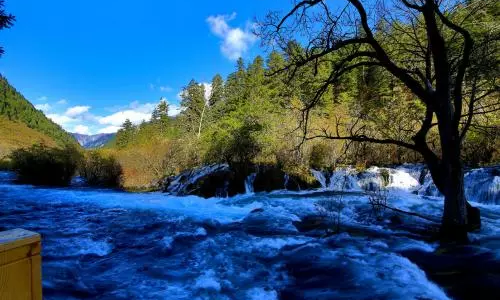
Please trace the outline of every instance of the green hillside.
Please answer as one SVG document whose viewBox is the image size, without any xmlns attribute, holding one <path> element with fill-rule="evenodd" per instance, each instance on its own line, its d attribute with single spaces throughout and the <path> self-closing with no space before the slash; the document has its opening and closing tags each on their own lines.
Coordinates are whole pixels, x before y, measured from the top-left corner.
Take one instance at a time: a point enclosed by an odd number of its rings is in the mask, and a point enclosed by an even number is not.
<svg viewBox="0 0 500 300">
<path fill-rule="evenodd" d="M 62 146 L 69 143 L 72 144 L 76 144 L 76 140 L 71 135 L 65 131 L 58 125 L 46 117 L 43 112 L 39 111 L 14 88 L 9 83 L 6 78 L 0 75 L 0 116 L 8 120 L 23 123 L 29 128 L 44 134 L 54 140 L 56 144 Z M 4 137 L 1 135 L 0 140 Z"/>
<path fill-rule="evenodd" d="M 8 120 L 8 119 L 0 115 L 0 161 L 7 156 L 14 150 L 21 148 L 25 148 L 37 143 L 42 143 L 48 146 L 57 146 L 56 142 L 50 137 L 43 133 L 37 131 L 26 126 L 26 124 L 20 122 Z"/>
</svg>

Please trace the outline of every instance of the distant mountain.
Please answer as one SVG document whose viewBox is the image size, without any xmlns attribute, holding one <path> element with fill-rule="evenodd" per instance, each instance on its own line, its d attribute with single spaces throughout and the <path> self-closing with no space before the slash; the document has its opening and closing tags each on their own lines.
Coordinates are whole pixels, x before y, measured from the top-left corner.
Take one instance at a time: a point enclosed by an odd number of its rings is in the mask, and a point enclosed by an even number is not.
<svg viewBox="0 0 500 300">
<path fill-rule="evenodd" d="M 107 144 L 109 141 L 115 137 L 115 133 L 105 134 L 88 135 L 75 133 L 72 133 L 73 136 L 78 142 L 81 146 L 88 149 L 95 148 L 100 148 Z"/>
<path fill-rule="evenodd" d="M 33 130 L 38 132 L 54 141 L 58 145 L 62 146 L 68 144 L 76 144 L 75 139 L 58 125 L 46 117 L 42 111 L 38 110 L 13 87 L 9 83 L 6 78 L 0 75 L 0 117 L 2 117 L 5 123 L 12 122 L 8 125 L 16 127 L 15 123 L 20 123 Z M 22 145 L 25 142 L 31 142 L 33 137 L 31 133 L 27 135 L 27 140 L 23 142 L 23 135 L 29 131 L 21 130 L 16 138 Z M 0 142 L 4 140 L 4 136 L 0 136 Z"/>
</svg>

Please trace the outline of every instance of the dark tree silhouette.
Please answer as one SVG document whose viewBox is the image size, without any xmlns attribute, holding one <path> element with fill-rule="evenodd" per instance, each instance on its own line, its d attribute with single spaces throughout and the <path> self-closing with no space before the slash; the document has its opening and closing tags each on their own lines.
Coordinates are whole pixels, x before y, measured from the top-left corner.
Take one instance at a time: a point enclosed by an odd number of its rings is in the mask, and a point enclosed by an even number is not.
<svg viewBox="0 0 500 300">
<path fill-rule="evenodd" d="M 4 0 L 0 0 L 0 30 L 4 29 L 5 28 L 10 28 L 13 24 L 15 20 L 15 16 L 6 12 L 4 8 L 5 2 Z M 5 53 L 3 47 L 0 47 L 0 56 Z"/>
<path fill-rule="evenodd" d="M 261 24 L 260 33 L 264 43 L 280 48 L 289 55 L 289 64 L 277 72 L 284 72 L 292 78 L 303 69 L 317 71 L 321 66 L 330 65 L 328 78 L 319 83 L 314 96 L 306 102 L 302 111 L 301 126 L 305 140 L 318 137 L 332 139 L 395 145 L 416 151 L 422 155 L 437 187 L 445 199 L 441 230 L 443 239 L 461 242 L 468 241 L 467 232 L 480 227 L 479 209 L 471 207 L 466 200 L 464 192 L 464 174 L 461 156 L 461 147 L 474 115 L 490 112 L 483 106 L 479 106 L 480 100 L 498 92 L 498 82 L 494 80 L 493 88 L 478 90 L 479 85 L 485 86 L 480 73 L 472 73 L 471 62 L 478 51 L 471 34 L 463 24 L 481 10 L 488 1 L 396 0 L 365 1 L 357 0 L 334 1 L 311 0 L 297 2 L 285 16 L 271 12 Z M 340 78 L 354 70 L 363 67 L 383 69 L 405 86 L 425 107 L 420 126 L 409 140 L 405 140 L 368 135 L 356 121 L 346 134 L 324 132 L 312 135 L 308 131 L 308 121 L 311 110 L 319 105 L 321 99 Z M 434 152 L 428 144 L 427 135 L 436 126 L 440 141 L 440 153 Z M 290 52 L 290 43 L 302 43 L 303 51 Z M 466 15 L 459 15 L 457 11 L 471 5 Z M 493 41 L 499 42 L 497 36 Z"/>
</svg>

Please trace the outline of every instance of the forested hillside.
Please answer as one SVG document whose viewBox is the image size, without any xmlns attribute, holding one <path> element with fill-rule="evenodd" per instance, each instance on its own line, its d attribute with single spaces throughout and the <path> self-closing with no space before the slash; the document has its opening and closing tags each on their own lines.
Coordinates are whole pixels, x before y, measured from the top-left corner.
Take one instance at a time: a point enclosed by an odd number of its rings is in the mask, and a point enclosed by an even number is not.
<svg viewBox="0 0 500 300">
<path fill-rule="evenodd" d="M 67 144 L 75 144 L 76 140 L 71 135 L 65 131 L 58 125 L 46 117 L 42 112 L 38 110 L 13 87 L 9 83 L 6 78 L 0 75 L 0 116 L 8 120 L 23 123 L 28 127 L 41 133 L 46 135 L 54 140 L 56 144 L 61 146 Z"/>
<path fill-rule="evenodd" d="M 250 165 L 274 165 L 288 172 L 308 176 L 309 168 L 328 169 L 340 164 L 350 164 L 363 168 L 368 166 L 424 161 L 419 153 L 391 144 L 375 144 L 339 138 L 343 136 L 357 136 L 364 141 L 367 136 L 410 144 L 425 114 L 425 108 L 411 91 L 384 69 L 372 64 L 346 71 L 334 84 L 322 85 L 330 79 L 332 67 L 343 62 L 336 54 L 327 54 L 320 64 L 312 62 L 299 68 L 290 68 L 296 60 L 312 54 L 296 42 L 290 41 L 282 51 L 273 51 L 266 58 L 258 56 L 248 65 L 240 58 L 234 71 L 225 79 L 217 74 L 213 78 L 210 92 L 206 93 L 204 85 L 195 80 L 189 81 L 181 94 L 182 112 L 175 118 L 168 117 L 168 104 L 162 102 L 153 113 L 152 121 L 136 126 L 127 121 L 118 133 L 114 144 L 125 170 L 125 179 L 141 174 L 143 183 L 190 168 L 211 163 L 227 163 L 234 167 L 243 168 Z M 496 9 L 485 5 L 476 21 L 463 25 L 475 34 L 476 40 L 471 71 L 465 84 L 468 95 L 476 92 L 481 104 L 468 125 L 470 129 L 463 142 L 462 156 L 466 165 L 475 166 L 499 162 L 500 140 L 498 134 L 499 124 L 498 95 L 498 56 L 494 50 L 498 45 L 489 25 L 495 19 Z M 440 143 L 435 123 L 427 134 L 428 146 L 439 153 Z M 403 39 L 396 29 L 387 29 L 389 36 L 395 39 Z M 458 19 L 469 11 L 465 8 L 453 17 Z M 397 52 L 403 61 L 408 53 Z"/>
</svg>

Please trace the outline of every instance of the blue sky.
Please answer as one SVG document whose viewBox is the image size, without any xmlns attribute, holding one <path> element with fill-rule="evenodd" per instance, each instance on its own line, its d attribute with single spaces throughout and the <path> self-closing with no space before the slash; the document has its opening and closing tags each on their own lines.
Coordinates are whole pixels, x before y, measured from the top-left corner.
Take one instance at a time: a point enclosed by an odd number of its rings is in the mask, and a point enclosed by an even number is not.
<svg viewBox="0 0 500 300">
<path fill-rule="evenodd" d="M 214 74 L 219 73 L 225 76 L 234 70 L 235 60 L 241 55 L 247 62 L 261 52 L 258 39 L 250 33 L 256 17 L 262 19 L 269 10 L 284 10 L 290 7 L 290 1 L 175 1 L 153 0 L 134 1 L 60 0 L 43 1 L 33 0 L 6 0 L 6 9 L 18 18 L 13 28 L 0 32 L 0 41 L 6 52 L 0 60 L 0 72 L 29 100 L 67 130 L 91 134 L 116 131 L 127 117 L 137 123 L 148 116 L 162 96 L 173 106 L 172 114 L 179 103 L 178 92 L 193 78 L 200 82 L 209 82 Z"/>
</svg>

